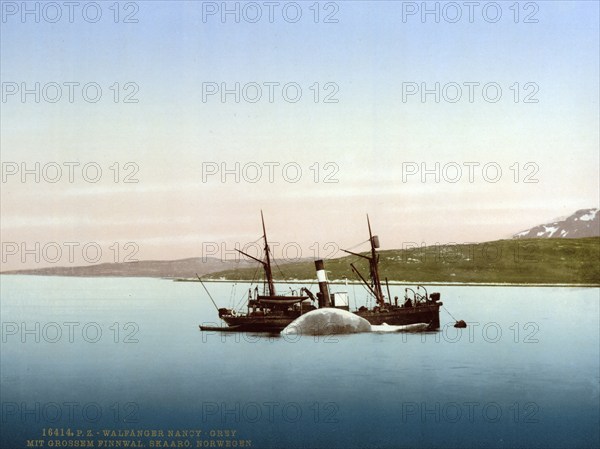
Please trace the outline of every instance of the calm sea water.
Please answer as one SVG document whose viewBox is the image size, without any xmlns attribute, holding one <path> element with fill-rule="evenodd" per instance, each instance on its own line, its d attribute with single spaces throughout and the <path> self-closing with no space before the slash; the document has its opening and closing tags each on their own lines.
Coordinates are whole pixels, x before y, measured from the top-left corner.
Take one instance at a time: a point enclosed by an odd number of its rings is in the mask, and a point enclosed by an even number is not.
<svg viewBox="0 0 600 449">
<path fill-rule="evenodd" d="M 163 438 L 163 443 L 194 447 L 250 444 L 256 448 L 401 448 L 405 447 L 570 448 L 600 447 L 600 337 L 599 288 L 472 287 L 445 286 L 436 288 L 451 314 L 472 324 L 466 329 L 443 328 L 440 332 L 421 334 L 368 334 L 322 337 L 273 337 L 266 335 L 201 333 L 198 324 L 218 321 L 216 311 L 199 284 L 135 278 L 80 278 L 1 276 L 1 354 L 2 448 L 26 447 L 27 440 L 43 440 L 42 447 L 70 444 L 85 437 L 98 448 L 120 439 L 103 437 L 103 430 L 129 429 L 200 430 L 200 436 Z M 228 306 L 242 298 L 247 285 L 208 284 L 219 306 Z M 349 287 L 351 305 L 364 303 L 364 289 Z M 142 444 L 162 447 L 160 438 L 142 438 Z M 449 313 L 441 311 L 441 324 L 452 323 Z M 59 435 L 68 431 L 84 433 L 80 438 Z M 43 437 L 50 430 L 60 436 Z"/>
</svg>

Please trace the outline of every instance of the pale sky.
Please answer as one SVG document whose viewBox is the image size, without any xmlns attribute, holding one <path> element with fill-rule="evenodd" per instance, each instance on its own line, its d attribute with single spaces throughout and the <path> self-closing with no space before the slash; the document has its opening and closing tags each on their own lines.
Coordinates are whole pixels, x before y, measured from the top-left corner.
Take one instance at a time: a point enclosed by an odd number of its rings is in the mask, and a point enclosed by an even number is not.
<svg viewBox="0 0 600 449">
<path fill-rule="evenodd" d="M 475 8 L 471 22 L 465 3 L 425 2 L 431 9 L 440 8 L 438 24 L 433 13 L 421 17 L 421 2 L 321 2 L 318 18 L 312 2 L 280 2 L 269 22 L 269 8 L 263 3 L 229 2 L 227 7 L 240 13 L 220 16 L 221 2 L 123 2 L 117 18 L 112 2 L 101 2 L 101 17 L 93 23 L 96 10 L 75 10 L 70 24 L 68 7 L 63 5 L 61 18 L 41 1 L 25 3 L 35 12 L 22 16 L 21 2 L 2 2 L 1 43 L 1 208 L 2 270 L 91 263 L 92 255 L 82 261 L 81 247 L 92 242 L 103 251 L 100 261 L 123 260 L 127 242 L 136 244 L 135 259 L 174 259 L 199 256 L 215 241 L 230 250 L 260 237 L 260 209 L 264 211 L 270 238 L 281 245 L 292 243 L 302 249 L 302 257 L 313 257 L 315 244 L 329 256 L 328 241 L 346 249 L 366 239 L 366 213 L 385 250 L 408 243 L 478 242 L 506 238 L 521 230 L 599 204 L 599 2 L 519 2 L 518 18 L 512 2 L 499 2 L 501 15 L 494 24 L 498 10 Z M 234 93 L 209 95 L 213 88 L 234 90 L 239 82 L 239 103 Z M 75 262 L 70 262 L 67 249 L 75 243 Z M 298 86 L 303 93 L 297 102 L 291 102 Z M 103 90 L 97 102 L 93 101 L 96 85 Z M 64 250 L 62 257 L 53 257 L 56 245 Z M 222 183 L 221 168 L 231 170 Z M 421 98 L 422 87 L 433 92 Z M 69 162 L 73 169 L 73 183 L 69 179 Z M 502 96 L 492 103 L 499 86 Z M 258 85 L 263 95 L 255 103 Z M 437 82 L 440 102 L 434 101 Z M 422 167 L 431 172 L 422 180 Z M 22 179 L 23 168 L 33 171 Z"/>
</svg>

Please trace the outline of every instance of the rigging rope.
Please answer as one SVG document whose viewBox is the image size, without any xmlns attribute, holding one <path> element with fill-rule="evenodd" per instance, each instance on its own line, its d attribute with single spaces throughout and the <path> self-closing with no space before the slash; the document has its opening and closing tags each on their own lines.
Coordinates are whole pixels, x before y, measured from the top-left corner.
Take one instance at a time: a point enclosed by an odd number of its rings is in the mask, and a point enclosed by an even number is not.
<svg viewBox="0 0 600 449">
<path fill-rule="evenodd" d="M 458 322 L 458 320 L 449 312 L 445 306 L 442 306 L 442 307 L 450 316 L 455 322 Z"/>
<path fill-rule="evenodd" d="M 283 279 L 284 280 L 286 280 L 286 276 L 283 272 L 280 267 L 277 263 L 275 258 L 272 252 L 270 251 L 272 258 L 272 262 L 274 263 L 277 268 Z"/>
<path fill-rule="evenodd" d="M 244 292 L 237 305 L 234 309 L 235 310 L 241 310 L 241 307 L 246 299 L 247 299 L 247 294 L 248 293 Z M 250 285 L 251 286 L 253 285 L 257 275 L 260 265 L 257 265 L 257 267 L 255 271 L 251 282 Z"/>
<path fill-rule="evenodd" d="M 348 250 L 352 250 L 362 245 L 367 242 L 369 242 L 369 239 L 366 240 L 355 245 L 349 248 L 346 249 Z"/>
</svg>

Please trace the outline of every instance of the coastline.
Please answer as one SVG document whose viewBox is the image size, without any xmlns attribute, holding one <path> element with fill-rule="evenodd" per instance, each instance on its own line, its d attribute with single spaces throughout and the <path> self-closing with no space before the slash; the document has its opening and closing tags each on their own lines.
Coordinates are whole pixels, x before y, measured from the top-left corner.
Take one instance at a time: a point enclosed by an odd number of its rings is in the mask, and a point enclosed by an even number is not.
<svg viewBox="0 0 600 449">
<path fill-rule="evenodd" d="M 495 287 L 548 287 L 571 288 L 600 288 L 600 284 L 582 283 L 511 283 L 475 282 L 456 282 L 434 281 L 391 281 L 390 279 L 389 284 L 395 286 L 410 285 L 443 286 L 473 286 L 480 287 L 484 286 Z M 149 276 L 128 276 L 110 275 L 106 276 L 94 275 L 77 275 L 26 273 L 0 273 L 0 276 L 14 276 L 47 277 L 82 278 L 116 278 L 149 279 L 164 280 L 174 282 L 199 282 L 196 278 L 192 278 L 159 277 Z M 227 279 L 215 279 L 205 278 L 202 282 L 209 283 L 244 283 L 251 284 L 253 280 Z M 297 279 L 295 280 L 276 280 L 275 284 L 317 284 L 316 279 Z M 335 285 L 361 285 L 360 281 L 346 280 L 330 280 L 328 284 Z"/>
<path fill-rule="evenodd" d="M 412 286 L 416 285 L 439 286 L 480 286 L 503 287 L 556 287 L 577 288 L 581 287 L 586 288 L 600 288 L 600 284 L 576 283 L 573 284 L 563 283 L 552 284 L 548 283 L 501 283 L 483 282 L 479 283 L 475 282 L 451 282 L 437 281 L 433 282 L 425 281 L 393 281 L 389 280 L 389 285 L 403 285 Z M 317 284 L 316 279 L 306 279 L 302 280 L 275 280 L 276 284 Z M 209 279 L 202 279 L 206 283 L 252 283 L 252 280 Z M 360 281 L 342 280 L 328 280 L 329 285 L 362 285 Z M 175 282 L 200 282 L 196 279 L 177 278 L 172 280 Z"/>
</svg>

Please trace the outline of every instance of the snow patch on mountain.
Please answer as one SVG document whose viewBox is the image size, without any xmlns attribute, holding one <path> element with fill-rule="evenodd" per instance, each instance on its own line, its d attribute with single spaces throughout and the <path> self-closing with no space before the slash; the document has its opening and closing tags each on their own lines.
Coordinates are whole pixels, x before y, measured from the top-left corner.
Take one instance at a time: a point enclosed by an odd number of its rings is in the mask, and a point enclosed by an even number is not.
<svg viewBox="0 0 600 449">
<path fill-rule="evenodd" d="M 592 212 L 591 212 L 580 217 L 579 218 L 580 220 L 585 221 L 593 221 L 596 217 L 598 213 L 599 209 L 597 209 Z"/>
<path fill-rule="evenodd" d="M 600 217 L 598 208 L 593 208 L 589 209 L 580 209 L 570 216 L 562 220 L 540 225 L 534 227 L 517 233 L 512 236 L 516 239 L 523 238 L 573 238 L 596 237 L 600 236 Z"/>
</svg>

